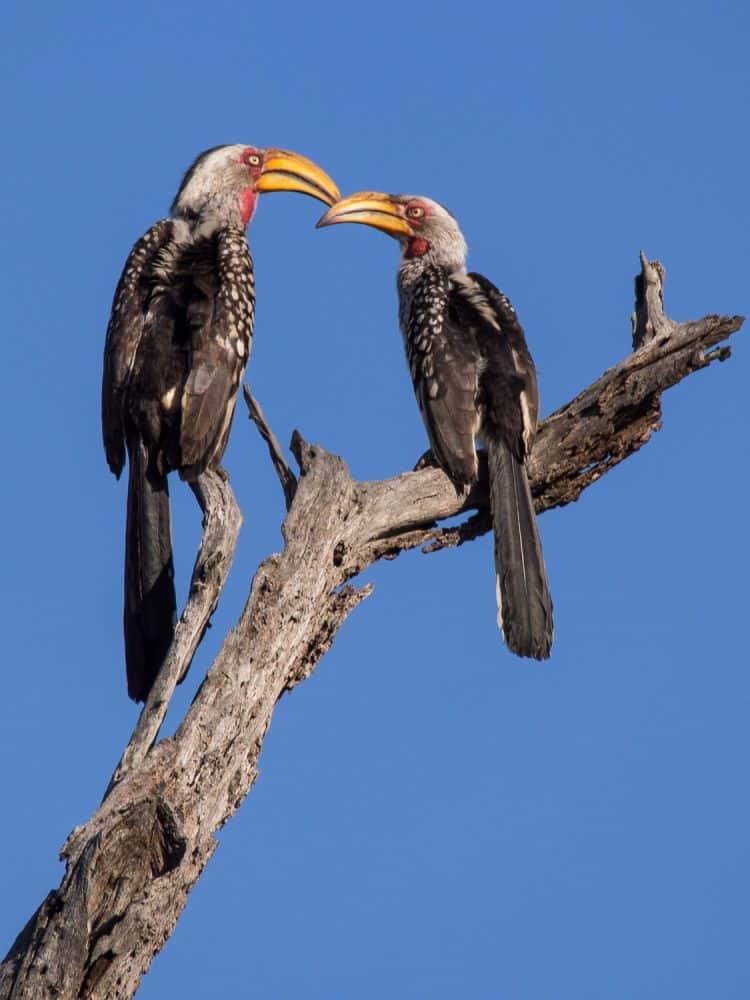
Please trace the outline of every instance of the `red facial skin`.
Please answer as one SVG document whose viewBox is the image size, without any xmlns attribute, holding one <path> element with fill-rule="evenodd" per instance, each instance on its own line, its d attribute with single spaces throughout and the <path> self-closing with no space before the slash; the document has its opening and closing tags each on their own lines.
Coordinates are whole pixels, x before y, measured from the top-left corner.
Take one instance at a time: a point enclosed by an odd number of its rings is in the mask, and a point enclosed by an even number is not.
<svg viewBox="0 0 750 1000">
<path fill-rule="evenodd" d="M 413 237 L 409 240 L 405 254 L 406 258 L 412 258 L 424 255 L 429 250 L 429 242 L 422 237 Z"/>
<path fill-rule="evenodd" d="M 417 230 L 421 228 L 424 220 L 430 213 L 429 206 L 416 199 L 409 202 L 405 207 L 405 214 L 412 229 Z M 404 255 L 408 258 L 420 257 L 425 254 L 429 248 L 429 242 L 421 236 L 415 235 L 410 238 Z M 408 213 L 410 208 L 420 208 L 424 212 L 423 216 L 416 218 L 410 217 Z"/>
<path fill-rule="evenodd" d="M 242 190 L 240 194 L 240 202 L 242 222 L 244 226 L 248 225 L 255 211 L 257 199 L 254 187 L 247 187 Z"/>
<path fill-rule="evenodd" d="M 241 214 L 243 225 L 248 226 L 256 208 L 257 197 L 254 184 L 261 175 L 263 163 L 263 156 L 262 151 L 249 146 L 243 152 L 240 158 L 240 162 L 248 167 L 254 183 L 241 191 L 240 197 L 241 205 Z M 249 162 L 250 157 L 258 157 L 258 164 Z"/>
</svg>

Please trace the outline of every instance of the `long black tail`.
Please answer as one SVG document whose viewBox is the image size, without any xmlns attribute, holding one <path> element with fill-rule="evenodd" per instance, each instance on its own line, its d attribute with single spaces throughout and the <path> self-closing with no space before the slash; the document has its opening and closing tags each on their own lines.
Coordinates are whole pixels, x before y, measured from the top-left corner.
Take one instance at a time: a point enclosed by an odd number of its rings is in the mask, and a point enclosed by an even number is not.
<svg viewBox="0 0 750 1000">
<path fill-rule="evenodd" d="M 510 650 L 520 656 L 544 659 L 549 658 L 553 633 L 552 606 L 544 560 L 525 467 L 501 441 L 488 442 L 490 496 L 495 542 L 496 584 L 498 608 L 498 625 Z"/>
<path fill-rule="evenodd" d="M 136 701 L 145 701 L 172 641 L 176 617 L 176 599 L 173 577 L 170 507 L 167 480 L 150 462 L 146 448 L 140 437 L 136 436 L 129 443 L 129 473 L 125 561 L 124 624 L 126 667 L 129 696 Z"/>
</svg>

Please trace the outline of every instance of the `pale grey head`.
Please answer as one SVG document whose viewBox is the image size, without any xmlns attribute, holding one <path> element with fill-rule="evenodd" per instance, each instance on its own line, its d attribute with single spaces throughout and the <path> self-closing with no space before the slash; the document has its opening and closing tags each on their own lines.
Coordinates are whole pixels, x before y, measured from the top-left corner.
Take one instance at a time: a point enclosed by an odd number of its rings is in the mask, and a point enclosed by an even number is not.
<svg viewBox="0 0 750 1000">
<path fill-rule="evenodd" d="M 294 191 L 310 195 L 330 206 L 340 194 L 331 178 L 311 160 L 290 151 L 272 148 L 265 149 L 239 144 L 217 146 L 200 154 L 186 173 L 171 207 L 172 217 L 203 226 L 210 222 L 247 226 L 255 211 L 259 193 L 277 191 Z"/>
</svg>

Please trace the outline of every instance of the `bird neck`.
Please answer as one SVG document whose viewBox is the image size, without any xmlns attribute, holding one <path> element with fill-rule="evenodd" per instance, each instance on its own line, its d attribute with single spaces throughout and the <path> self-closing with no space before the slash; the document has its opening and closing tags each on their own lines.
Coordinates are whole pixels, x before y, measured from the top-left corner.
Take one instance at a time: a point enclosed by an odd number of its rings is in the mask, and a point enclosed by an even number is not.
<svg viewBox="0 0 750 1000">
<path fill-rule="evenodd" d="M 402 255 L 399 269 L 405 283 L 415 281 L 429 268 L 439 267 L 448 274 L 466 274 L 466 265 L 467 245 L 460 230 L 455 226 L 451 229 L 434 229 L 425 234 L 425 238 L 413 237 L 401 240 Z"/>
<path fill-rule="evenodd" d="M 466 267 L 463 257 L 446 258 L 430 249 L 419 257 L 402 256 L 398 272 L 398 284 L 400 289 L 405 290 L 411 288 L 424 274 L 428 269 L 439 268 L 449 275 L 466 275 Z"/>
<path fill-rule="evenodd" d="M 193 238 L 210 237 L 219 230 L 232 226 L 245 227 L 249 221 L 250 213 L 245 221 L 245 204 L 236 192 L 224 191 L 202 201 L 199 205 L 180 202 L 176 204 L 173 217 L 186 223 L 189 227 Z"/>
</svg>

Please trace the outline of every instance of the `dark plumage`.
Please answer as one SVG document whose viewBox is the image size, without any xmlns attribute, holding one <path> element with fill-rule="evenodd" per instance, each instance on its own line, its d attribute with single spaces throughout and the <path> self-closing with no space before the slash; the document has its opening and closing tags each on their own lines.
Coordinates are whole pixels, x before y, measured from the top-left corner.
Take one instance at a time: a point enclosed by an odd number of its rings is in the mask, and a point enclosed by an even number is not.
<svg viewBox="0 0 750 1000">
<path fill-rule="evenodd" d="M 525 465 L 536 429 L 538 406 L 536 374 L 519 321 L 507 298 L 480 274 L 452 274 L 436 265 L 426 267 L 416 281 L 401 282 L 402 325 L 415 392 L 435 458 L 460 489 L 476 480 L 477 466 L 474 438 L 480 436 L 487 448 L 496 560 L 498 621 L 510 649 L 519 655 L 540 659 L 549 656 L 552 638 L 552 606 Z"/>
<path fill-rule="evenodd" d="M 519 320 L 509 300 L 486 277 L 465 271 L 466 244 L 454 217 L 433 200 L 420 197 L 368 193 L 350 196 L 332 207 L 319 224 L 360 221 L 396 235 L 404 248 L 398 275 L 400 324 L 415 393 L 434 456 L 459 491 L 477 479 L 476 438 L 487 446 L 491 505 L 494 534 L 499 625 L 510 649 L 518 655 L 542 659 L 550 655 L 553 631 L 551 598 L 525 465 L 535 436 L 539 407 L 536 373 Z"/>
<path fill-rule="evenodd" d="M 245 234 L 260 191 L 294 190 L 310 194 L 329 204 L 339 195 L 332 181 L 312 162 L 292 153 L 237 145 L 217 147 L 200 155 L 187 172 L 172 206 L 172 218 L 157 222 L 132 248 L 115 293 L 105 344 L 102 395 L 103 438 L 108 463 L 115 476 L 121 475 L 127 450 L 130 463 L 126 532 L 124 624 L 128 693 L 136 700 L 145 700 L 169 648 L 176 617 L 167 475 L 174 471 L 191 482 L 207 469 L 219 467 L 228 439 L 238 390 L 250 352 L 255 302 L 253 266 Z"/>
<path fill-rule="evenodd" d="M 167 473 L 175 471 L 188 481 L 220 463 L 227 443 L 238 388 L 250 350 L 254 315 L 253 266 L 242 226 L 228 225 L 189 240 L 179 224 L 168 220 L 157 223 L 133 249 L 116 294 L 105 349 L 103 421 L 106 456 L 114 474 L 121 474 L 126 445 L 130 459 L 124 621 L 129 695 L 144 701 L 171 641 L 176 611 L 172 561 Z"/>
</svg>

